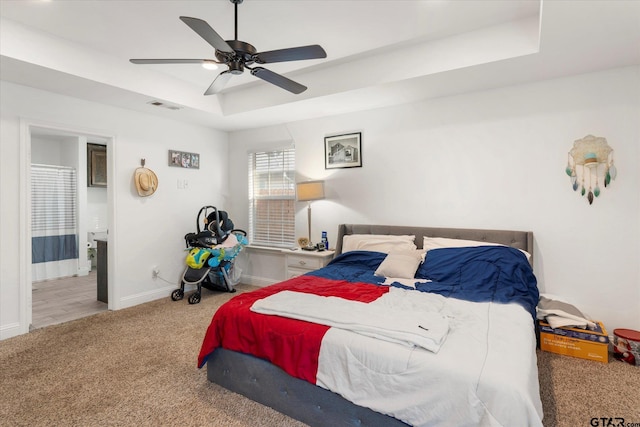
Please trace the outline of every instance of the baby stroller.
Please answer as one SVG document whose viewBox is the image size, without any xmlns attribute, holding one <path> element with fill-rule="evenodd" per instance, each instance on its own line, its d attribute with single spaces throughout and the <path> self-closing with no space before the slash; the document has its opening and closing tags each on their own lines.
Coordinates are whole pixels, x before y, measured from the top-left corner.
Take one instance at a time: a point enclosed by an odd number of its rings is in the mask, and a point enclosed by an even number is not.
<svg viewBox="0 0 640 427">
<path fill-rule="evenodd" d="M 172 292 L 171 297 L 174 302 L 183 299 L 185 285 L 197 285 L 197 290 L 188 297 L 189 304 L 196 304 L 201 301 L 201 287 L 216 291 L 236 292 L 234 286 L 238 283 L 240 274 L 234 265 L 235 259 L 242 249 L 248 242 L 245 231 L 234 228 L 234 224 L 228 217 L 227 212 L 218 210 L 215 206 L 203 206 L 198 213 L 196 233 L 189 233 L 185 235 L 185 242 L 189 253 L 186 259 L 186 267 L 182 275 L 180 287 Z M 204 230 L 200 226 L 202 216 L 204 220 Z"/>
</svg>

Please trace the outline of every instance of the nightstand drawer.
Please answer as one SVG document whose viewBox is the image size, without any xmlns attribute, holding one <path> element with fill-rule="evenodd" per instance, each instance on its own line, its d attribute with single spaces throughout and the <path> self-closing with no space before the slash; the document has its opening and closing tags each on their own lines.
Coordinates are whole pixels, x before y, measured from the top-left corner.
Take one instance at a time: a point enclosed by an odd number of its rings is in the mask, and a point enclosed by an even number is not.
<svg viewBox="0 0 640 427">
<path fill-rule="evenodd" d="M 324 263 L 324 259 L 319 257 L 306 256 L 302 255 L 288 255 L 287 258 L 287 267 L 298 268 L 308 270 L 314 270 L 323 267 Z"/>
<path fill-rule="evenodd" d="M 335 251 L 310 251 L 296 250 L 298 251 L 282 250 L 286 254 L 285 259 L 285 263 L 286 277 L 289 278 L 295 277 L 326 266 L 333 258 Z"/>
</svg>

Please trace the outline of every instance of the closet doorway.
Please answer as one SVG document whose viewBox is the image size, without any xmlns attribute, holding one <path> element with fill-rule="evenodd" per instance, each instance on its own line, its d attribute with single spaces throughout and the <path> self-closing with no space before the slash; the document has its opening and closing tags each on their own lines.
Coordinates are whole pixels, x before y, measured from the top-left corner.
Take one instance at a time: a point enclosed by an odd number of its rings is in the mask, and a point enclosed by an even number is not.
<svg viewBox="0 0 640 427">
<path fill-rule="evenodd" d="M 108 309 L 108 304 L 97 299 L 97 240 L 108 240 L 110 201 L 107 179 L 107 157 L 113 138 L 94 135 L 80 131 L 67 130 L 31 125 L 29 129 L 30 157 L 27 172 L 31 219 L 28 232 L 31 250 L 27 264 L 30 268 L 31 278 L 27 284 L 29 300 L 26 307 L 30 320 L 30 330 L 89 316 Z"/>
</svg>

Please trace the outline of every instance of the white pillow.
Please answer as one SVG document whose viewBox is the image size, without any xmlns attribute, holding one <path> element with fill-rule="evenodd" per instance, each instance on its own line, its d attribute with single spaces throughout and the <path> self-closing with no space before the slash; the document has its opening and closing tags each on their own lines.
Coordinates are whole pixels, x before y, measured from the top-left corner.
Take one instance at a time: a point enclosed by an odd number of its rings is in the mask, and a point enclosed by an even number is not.
<svg viewBox="0 0 640 427">
<path fill-rule="evenodd" d="M 409 252 L 393 252 L 389 253 L 374 273 L 377 276 L 407 279 L 414 278 L 417 270 L 422 260 L 419 252 L 414 250 Z"/>
<path fill-rule="evenodd" d="M 424 236 L 423 241 L 423 249 L 427 252 L 432 249 L 445 248 L 467 247 L 490 246 L 507 246 L 505 245 L 491 242 L 475 241 L 469 240 L 434 237 L 430 237 Z M 531 255 L 526 251 L 519 249 L 526 257 L 529 262 L 531 261 Z"/>
<path fill-rule="evenodd" d="M 386 253 L 393 251 L 414 251 L 418 248 L 414 245 L 415 235 L 403 235 L 399 236 L 385 235 L 356 235 L 347 235 L 343 236 L 343 242 L 342 253 L 358 250 L 375 251 Z"/>
</svg>

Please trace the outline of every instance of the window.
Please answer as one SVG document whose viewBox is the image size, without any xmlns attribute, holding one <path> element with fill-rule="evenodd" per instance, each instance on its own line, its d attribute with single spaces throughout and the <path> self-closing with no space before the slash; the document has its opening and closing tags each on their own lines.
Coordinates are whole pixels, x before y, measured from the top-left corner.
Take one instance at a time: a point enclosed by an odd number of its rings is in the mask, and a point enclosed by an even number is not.
<svg viewBox="0 0 640 427">
<path fill-rule="evenodd" d="M 294 207 L 295 199 L 295 148 L 250 153 L 248 157 L 249 185 L 249 239 L 252 244 L 281 247 L 291 247 L 295 242 L 295 211 Z"/>
</svg>

